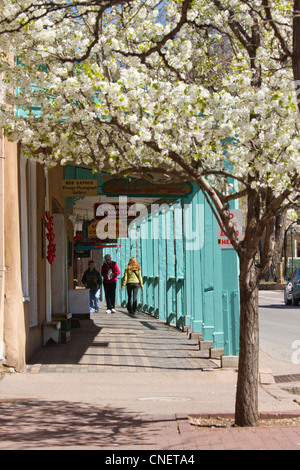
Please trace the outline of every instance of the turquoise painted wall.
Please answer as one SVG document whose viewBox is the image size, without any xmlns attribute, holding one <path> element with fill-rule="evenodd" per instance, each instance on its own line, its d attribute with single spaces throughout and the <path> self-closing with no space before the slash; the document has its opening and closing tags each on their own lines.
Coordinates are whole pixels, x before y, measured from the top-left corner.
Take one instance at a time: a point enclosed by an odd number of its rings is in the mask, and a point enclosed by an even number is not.
<svg viewBox="0 0 300 470">
<path fill-rule="evenodd" d="M 221 250 L 217 245 L 216 220 L 201 191 L 195 185 L 193 193 L 188 200 L 177 201 L 156 215 L 151 214 L 137 225 L 138 240 L 120 239 L 121 248 L 105 249 L 120 266 L 121 274 L 117 290 L 117 303 L 126 307 L 126 291 L 121 291 L 121 279 L 130 256 L 135 256 L 141 265 L 144 284 L 143 292 L 139 291 L 138 301 L 140 310 L 151 313 L 170 324 L 191 326 L 192 330 L 203 334 L 203 339 L 213 341 L 214 347 L 224 348 L 226 355 L 238 355 L 239 318 L 238 267 L 238 259 L 234 249 Z"/>
<path fill-rule="evenodd" d="M 145 289 L 139 291 L 138 302 L 140 311 L 149 312 L 165 322 L 179 326 L 188 325 L 192 330 L 203 334 L 203 339 L 213 341 L 214 347 L 223 348 L 226 355 L 237 355 L 239 351 L 239 299 L 238 282 L 239 272 L 238 257 L 233 249 L 220 249 L 217 244 L 217 222 L 200 188 L 193 184 L 193 191 L 187 198 L 175 201 L 169 205 L 165 204 L 160 206 L 160 210 L 152 212 L 145 218 L 136 222 L 131 231 L 131 237 L 119 240 L 120 248 L 109 248 L 103 251 L 104 255 L 109 253 L 119 265 L 121 272 L 117 287 L 117 304 L 126 306 L 126 291 L 121 291 L 121 279 L 130 257 L 135 256 L 141 265 Z M 66 178 L 79 178 L 90 177 L 97 178 L 99 183 L 99 194 L 101 194 L 102 181 L 98 175 L 91 176 L 91 171 L 80 169 L 80 176 L 70 167 L 66 173 Z"/>
</svg>

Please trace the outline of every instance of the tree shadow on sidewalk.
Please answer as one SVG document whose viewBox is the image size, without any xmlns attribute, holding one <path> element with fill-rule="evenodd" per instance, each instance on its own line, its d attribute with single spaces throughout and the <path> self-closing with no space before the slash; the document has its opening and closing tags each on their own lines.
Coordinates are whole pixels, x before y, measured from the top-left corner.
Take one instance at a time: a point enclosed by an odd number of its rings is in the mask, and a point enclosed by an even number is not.
<svg viewBox="0 0 300 470">
<path fill-rule="evenodd" d="M 160 422 L 140 417 L 117 408 L 99 407 L 76 402 L 27 400 L 1 400 L 0 405 L 0 450 L 20 450 L 56 448 L 64 449 L 72 447 L 77 449 L 94 448 L 116 449 L 121 448 L 142 448 L 155 433 L 159 433 Z"/>
</svg>

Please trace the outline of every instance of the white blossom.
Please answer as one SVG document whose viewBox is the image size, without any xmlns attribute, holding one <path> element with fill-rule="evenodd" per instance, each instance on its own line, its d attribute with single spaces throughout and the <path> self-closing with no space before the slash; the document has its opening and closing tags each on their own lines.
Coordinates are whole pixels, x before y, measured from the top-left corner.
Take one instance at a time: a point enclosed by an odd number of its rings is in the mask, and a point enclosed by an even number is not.
<svg viewBox="0 0 300 470">
<path fill-rule="evenodd" d="M 71 18 L 65 18 L 59 10 L 30 23 L 26 28 L 12 35 L 3 35 L 1 48 L 18 56 L 21 66 L 10 63 L 3 57 L 0 71 L 6 71 L 3 86 L 7 106 L 1 108 L 0 121 L 12 139 L 20 140 L 29 148 L 53 147 L 52 161 L 87 161 L 91 154 L 96 155 L 100 168 L 105 158 L 105 153 L 110 156 L 111 173 L 118 172 L 129 166 L 174 165 L 169 152 L 174 152 L 187 163 L 199 162 L 199 173 L 230 168 L 233 176 L 246 183 L 251 170 L 257 177 L 257 182 L 251 182 L 251 187 L 270 187 L 278 193 L 289 187 L 292 175 L 299 175 L 299 120 L 291 67 L 278 67 L 279 44 L 272 30 L 261 25 L 261 42 L 256 52 L 261 72 L 261 82 L 258 88 L 252 86 L 253 76 L 247 52 L 233 36 L 229 26 L 229 11 L 234 11 L 235 18 L 249 34 L 253 24 L 253 10 L 260 10 L 261 0 L 251 1 L 252 10 L 247 3 L 236 0 L 222 0 L 222 9 L 217 9 L 213 0 L 194 0 L 188 11 L 188 20 L 201 27 L 197 33 L 193 24 L 187 24 L 158 51 L 140 60 L 138 55 L 155 48 L 160 38 L 172 30 L 180 18 L 181 2 L 170 0 L 166 2 L 163 20 L 159 18 L 155 0 L 132 0 L 130 9 L 122 11 L 123 23 L 119 21 L 121 10 L 117 8 L 107 9 L 98 40 L 86 61 L 77 62 L 65 58 L 81 57 L 91 43 L 96 14 L 91 11 L 84 21 L 75 23 Z M 270 1 L 273 16 L 280 24 L 283 37 L 291 43 L 290 30 L 292 18 L 291 1 Z M 20 4 L 4 0 L 0 18 L 13 18 Z M 30 106 L 41 107 L 39 120 Z M 24 14 L 16 18 L 16 23 L 28 19 Z M 207 25 L 216 26 L 213 31 Z"/>
</svg>

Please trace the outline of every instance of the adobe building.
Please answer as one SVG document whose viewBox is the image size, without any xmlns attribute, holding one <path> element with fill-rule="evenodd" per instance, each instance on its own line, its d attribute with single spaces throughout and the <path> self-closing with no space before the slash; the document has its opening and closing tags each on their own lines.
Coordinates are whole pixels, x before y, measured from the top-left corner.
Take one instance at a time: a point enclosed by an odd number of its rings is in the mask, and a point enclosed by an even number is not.
<svg viewBox="0 0 300 470">
<path fill-rule="evenodd" d="M 0 362 L 6 363 L 17 370 L 23 370 L 25 367 L 25 360 L 26 336 L 21 274 L 21 265 L 19 213 L 18 180 L 19 171 L 18 166 L 18 150 L 17 145 L 6 141 L 1 132 L 0 137 L 0 175 Z"/>
<path fill-rule="evenodd" d="M 57 227 L 57 248 L 59 257 L 65 253 L 64 198 L 61 193 L 61 180 L 63 176 L 63 167 L 56 167 L 49 171 L 39 164 L 23 156 L 18 145 L 7 141 L 1 133 L 0 176 L 0 363 L 21 371 L 25 369 L 27 361 L 38 348 L 43 347 L 47 327 L 59 322 L 52 322 L 54 313 L 66 313 L 66 291 L 61 289 L 67 276 L 64 262 L 62 269 L 58 262 L 54 267 L 47 259 L 49 243 L 47 236 L 47 213 L 52 216 Z M 73 233 L 69 232 L 72 239 Z"/>
</svg>

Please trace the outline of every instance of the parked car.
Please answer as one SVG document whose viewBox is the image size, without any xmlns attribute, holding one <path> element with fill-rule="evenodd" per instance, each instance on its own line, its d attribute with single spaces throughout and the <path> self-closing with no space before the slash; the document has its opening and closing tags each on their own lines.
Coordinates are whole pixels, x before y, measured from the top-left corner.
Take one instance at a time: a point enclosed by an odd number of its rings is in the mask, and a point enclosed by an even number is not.
<svg viewBox="0 0 300 470">
<path fill-rule="evenodd" d="M 284 290 L 284 301 L 286 305 L 290 305 L 291 304 L 294 306 L 298 305 L 300 300 L 300 267 L 293 272 L 293 273 L 291 277 L 287 283 Z"/>
</svg>

